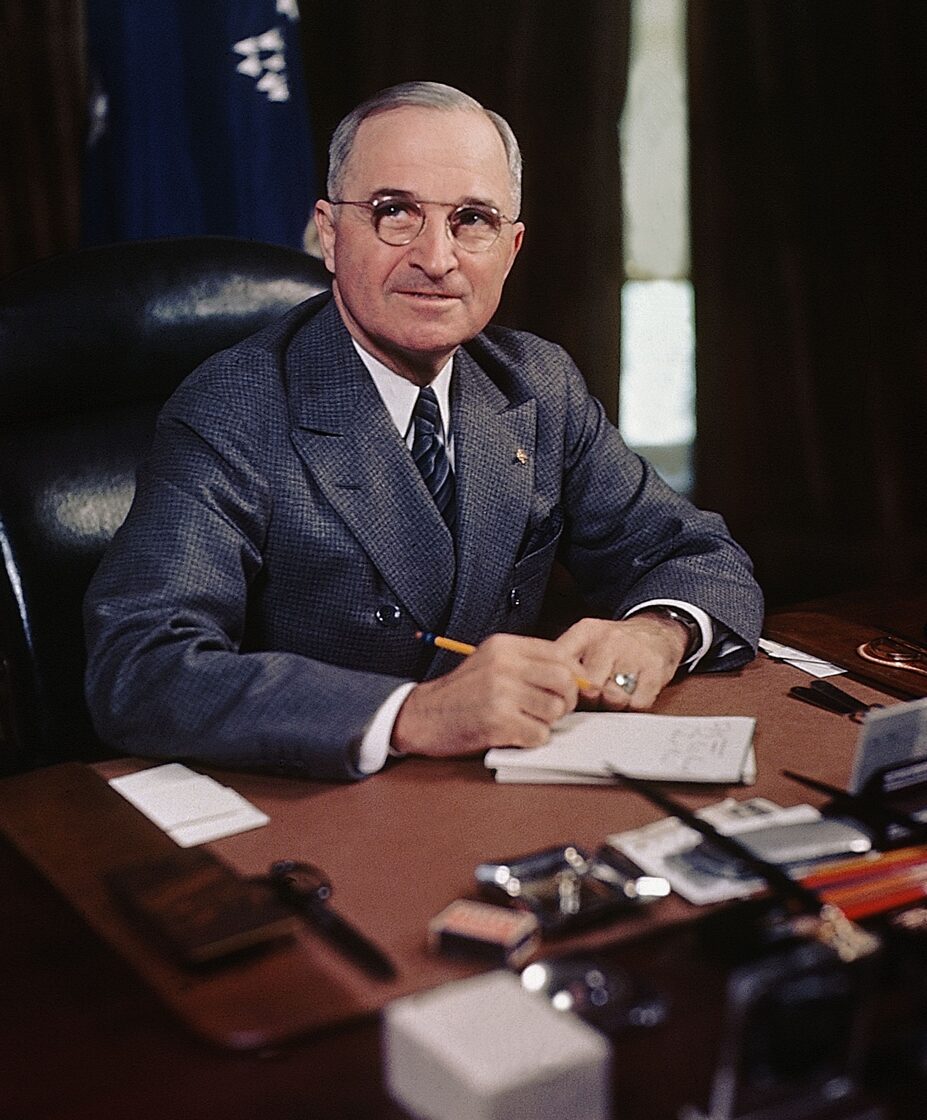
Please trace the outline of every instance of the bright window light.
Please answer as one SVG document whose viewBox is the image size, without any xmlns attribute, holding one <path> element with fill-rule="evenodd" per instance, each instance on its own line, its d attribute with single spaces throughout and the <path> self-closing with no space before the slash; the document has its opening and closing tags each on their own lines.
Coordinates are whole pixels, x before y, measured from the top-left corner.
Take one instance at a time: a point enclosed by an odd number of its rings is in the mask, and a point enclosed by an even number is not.
<svg viewBox="0 0 927 1120">
<path fill-rule="evenodd" d="M 630 445 L 649 447 L 691 443 L 695 435 L 694 408 L 694 370 L 693 291 L 689 281 L 626 281 L 622 289 L 622 369 L 619 413 L 621 430 Z"/>
<path fill-rule="evenodd" d="M 683 493 L 692 490 L 691 455 L 695 435 L 694 300 L 689 270 L 687 86 L 685 40 L 686 0 L 632 0 L 628 91 L 620 129 L 623 176 L 623 228 L 626 259 L 621 311 L 622 333 L 619 427 L 629 445 L 646 455 L 668 482 Z"/>
</svg>

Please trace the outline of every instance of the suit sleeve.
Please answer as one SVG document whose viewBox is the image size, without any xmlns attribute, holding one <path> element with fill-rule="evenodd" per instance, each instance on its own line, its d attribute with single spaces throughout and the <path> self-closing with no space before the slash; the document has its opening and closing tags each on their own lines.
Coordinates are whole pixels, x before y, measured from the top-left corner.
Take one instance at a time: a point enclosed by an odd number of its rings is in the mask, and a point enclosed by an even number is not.
<svg viewBox="0 0 927 1120">
<path fill-rule="evenodd" d="M 609 423 L 599 402 L 589 395 L 576 368 L 569 362 L 566 374 L 567 400 L 565 429 L 563 503 L 566 520 L 564 560 L 597 615 L 619 618 L 642 602 L 665 599 L 689 602 L 705 611 L 715 623 L 715 641 L 699 665 L 701 671 L 736 667 L 753 658 L 763 619 L 763 599 L 748 556 L 732 538 L 723 519 L 715 513 L 700 510 L 666 484 L 647 461 L 629 449 L 613 425 Z"/>
<path fill-rule="evenodd" d="M 393 677 L 330 665 L 295 653 L 247 649 L 249 588 L 263 577 L 262 543 L 274 508 L 253 439 L 230 440 L 220 448 L 174 411 L 162 415 L 151 455 L 140 471 L 134 504 L 92 581 L 84 604 L 88 657 L 86 695 L 97 733 L 119 751 L 151 757 L 190 758 L 220 765 L 294 773 L 320 779 L 350 779 L 363 777 L 355 762 L 357 748 L 377 708 L 401 682 Z M 226 417 L 225 429 L 235 431 L 234 417 Z"/>
</svg>

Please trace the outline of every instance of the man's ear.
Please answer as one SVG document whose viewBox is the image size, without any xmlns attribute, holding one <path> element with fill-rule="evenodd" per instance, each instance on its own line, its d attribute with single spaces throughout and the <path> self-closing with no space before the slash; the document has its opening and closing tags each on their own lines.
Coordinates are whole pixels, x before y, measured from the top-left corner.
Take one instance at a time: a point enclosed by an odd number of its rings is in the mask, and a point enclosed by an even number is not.
<svg viewBox="0 0 927 1120">
<path fill-rule="evenodd" d="M 506 269 L 505 275 L 507 276 L 523 243 L 525 228 L 524 224 L 520 222 L 516 222 L 513 227 L 513 234 L 512 243 L 510 249 L 510 255 Z"/>
<path fill-rule="evenodd" d="M 319 199 L 316 203 L 313 215 L 325 264 L 328 270 L 334 275 L 335 269 L 335 251 L 336 233 L 333 209 L 327 200 Z"/>
</svg>

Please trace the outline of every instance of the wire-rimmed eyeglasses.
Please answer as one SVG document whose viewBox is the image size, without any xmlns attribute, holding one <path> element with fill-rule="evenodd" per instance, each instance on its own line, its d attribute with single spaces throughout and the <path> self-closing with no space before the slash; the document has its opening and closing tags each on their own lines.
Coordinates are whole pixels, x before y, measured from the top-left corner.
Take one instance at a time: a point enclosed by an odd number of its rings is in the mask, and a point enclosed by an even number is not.
<svg viewBox="0 0 927 1120">
<path fill-rule="evenodd" d="M 927 675 L 927 648 L 918 644 L 894 635 L 885 635 L 876 637 L 858 646 L 857 653 L 863 659 L 896 669 L 905 670 Z"/>
<path fill-rule="evenodd" d="M 475 253 L 487 251 L 495 244 L 505 224 L 514 224 L 515 220 L 506 216 L 495 207 L 481 203 L 458 204 L 416 199 L 410 196 L 384 195 L 367 200 L 331 200 L 331 206 L 358 206 L 368 211 L 374 231 L 381 241 L 392 246 L 406 246 L 418 237 L 426 223 L 425 206 L 439 206 L 447 209 L 446 222 L 448 230 L 457 245 L 466 252 Z"/>
</svg>

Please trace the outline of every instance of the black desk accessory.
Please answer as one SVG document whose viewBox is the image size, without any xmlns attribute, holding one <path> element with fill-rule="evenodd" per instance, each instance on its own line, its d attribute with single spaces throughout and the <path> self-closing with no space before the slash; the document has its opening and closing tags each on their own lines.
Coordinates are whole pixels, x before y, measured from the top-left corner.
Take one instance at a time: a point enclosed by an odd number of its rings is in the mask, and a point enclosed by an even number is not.
<svg viewBox="0 0 927 1120">
<path fill-rule="evenodd" d="M 378 980 L 392 980 L 396 975 L 395 966 L 380 949 L 329 905 L 332 889 L 330 881 L 313 865 L 291 860 L 279 860 L 272 865 L 267 879 L 281 901 L 303 918 L 337 948 L 356 963 L 369 975 Z"/>
<path fill-rule="evenodd" d="M 789 689 L 788 695 L 793 698 L 826 711 L 840 715 L 852 714 L 841 705 L 835 705 L 832 701 L 804 686 L 794 686 Z"/>
<path fill-rule="evenodd" d="M 826 680 L 816 679 L 811 682 L 809 687 L 814 691 L 831 699 L 835 705 L 842 705 L 847 712 L 865 712 L 873 708 L 879 708 L 884 705 L 878 704 L 869 705 L 856 697 Z"/>
<path fill-rule="evenodd" d="M 855 794 L 826 782 L 784 768 L 781 773 L 795 782 L 830 796 L 836 808 L 855 817 L 874 831 L 881 841 L 889 838 L 892 829 L 903 829 L 906 843 L 927 840 L 927 822 L 901 809 L 895 808 L 876 797 L 865 793 Z"/>
<path fill-rule="evenodd" d="M 813 680 L 809 686 L 794 686 L 788 690 L 790 696 L 823 709 L 842 715 L 847 715 L 855 722 L 860 722 L 871 709 L 883 707 L 879 704 L 869 705 L 826 681 L 822 680 Z"/>
<path fill-rule="evenodd" d="M 721 850 L 739 860 L 768 884 L 774 898 L 794 913 L 784 921 L 760 901 L 748 900 L 705 924 L 720 934 L 722 956 L 732 951 L 735 962 L 726 983 L 724 1027 L 706 1111 L 690 1105 L 680 1113 L 681 1120 L 794 1120 L 827 1116 L 829 1120 L 884 1120 L 860 1102 L 860 1074 L 870 1028 L 874 967 L 882 943 L 779 867 L 757 857 L 734 836 L 727 836 L 676 800 L 644 781 L 611 770 L 614 777 L 704 836 Z"/>
<path fill-rule="evenodd" d="M 523 988 L 544 995 L 559 1010 L 569 1010 L 611 1038 L 627 1030 L 656 1028 L 665 1021 L 669 1012 L 669 998 L 649 983 L 641 980 L 624 967 L 617 965 L 607 951 L 599 954 L 583 954 L 535 960 L 520 972 Z"/>
<path fill-rule="evenodd" d="M 121 906 L 148 931 L 176 962 L 189 967 L 215 966 L 246 951 L 256 949 L 293 935 L 299 927 L 296 917 L 263 882 L 241 877 L 204 848 L 179 848 L 164 857 L 140 861 L 111 871 L 103 876 L 108 887 Z"/>
<path fill-rule="evenodd" d="M 872 957 L 846 964 L 817 941 L 788 942 L 777 950 L 740 963 L 727 973 L 722 1032 L 705 1110 L 690 1104 L 678 1113 L 679 1120 L 888 1120 L 884 1112 L 872 1103 L 864 1087 L 867 1059 L 870 1054 L 878 970 Z"/>
</svg>

